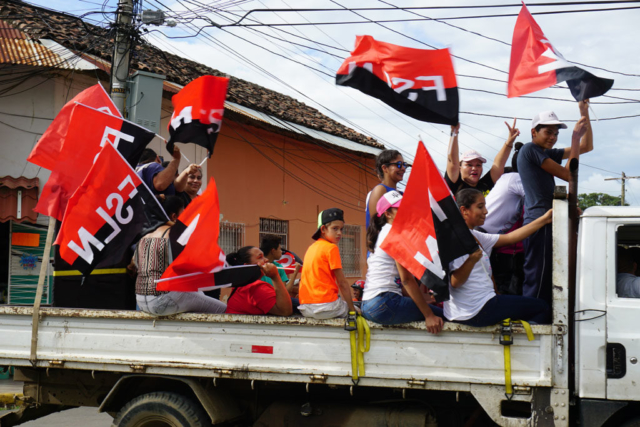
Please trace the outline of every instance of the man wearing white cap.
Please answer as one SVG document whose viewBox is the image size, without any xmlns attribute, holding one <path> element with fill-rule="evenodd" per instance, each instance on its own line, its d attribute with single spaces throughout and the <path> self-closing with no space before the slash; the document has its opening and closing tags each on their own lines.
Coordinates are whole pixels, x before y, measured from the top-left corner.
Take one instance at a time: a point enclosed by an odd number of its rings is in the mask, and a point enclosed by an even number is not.
<svg viewBox="0 0 640 427">
<path fill-rule="evenodd" d="M 454 195 L 462 189 L 469 188 L 476 188 L 486 195 L 492 189 L 494 185 L 504 172 L 504 167 L 509 156 L 515 140 L 519 134 L 519 130 L 515 128 L 515 119 L 512 127 L 505 122 L 509 130 L 509 137 L 495 158 L 492 166 L 489 172 L 481 177 L 483 170 L 483 165 L 487 160 L 474 150 L 469 150 L 459 156 L 458 134 L 460 125 L 452 126 L 450 143 L 448 153 L 448 159 L 446 172 L 444 176 L 445 181 Z"/>
<path fill-rule="evenodd" d="M 552 111 L 541 112 L 534 117 L 531 124 L 532 142 L 524 145 L 518 155 L 518 167 L 525 193 L 525 206 L 524 225 L 528 224 L 544 214 L 552 206 L 555 177 L 568 181 L 570 175 L 568 161 L 566 167 L 561 166 L 561 160 L 574 158 L 593 149 L 593 137 L 588 114 L 588 100 L 578 102 L 581 116 L 574 129 L 572 138 L 575 142 L 572 148 L 557 149 L 553 148 L 557 141 L 559 130 L 568 128 Z M 524 273 L 523 296 L 542 298 L 551 303 L 551 265 L 552 261 L 551 250 L 551 224 L 548 224 L 533 234 L 524 241 L 525 256 Z"/>
</svg>

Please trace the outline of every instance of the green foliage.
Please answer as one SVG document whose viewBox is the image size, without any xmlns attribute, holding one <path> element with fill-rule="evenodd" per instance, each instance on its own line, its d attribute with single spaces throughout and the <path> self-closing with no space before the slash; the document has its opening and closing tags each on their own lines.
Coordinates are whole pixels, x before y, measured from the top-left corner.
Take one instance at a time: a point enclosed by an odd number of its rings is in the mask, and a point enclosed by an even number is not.
<svg viewBox="0 0 640 427">
<path fill-rule="evenodd" d="M 583 210 L 589 207 L 596 206 L 621 206 L 621 197 L 617 196 L 612 196 L 608 194 L 602 193 L 594 193 L 584 194 L 578 194 L 578 199 L 579 207 Z M 625 207 L 629 205 L 628 203 L 625 203 Z"/>
</svg>

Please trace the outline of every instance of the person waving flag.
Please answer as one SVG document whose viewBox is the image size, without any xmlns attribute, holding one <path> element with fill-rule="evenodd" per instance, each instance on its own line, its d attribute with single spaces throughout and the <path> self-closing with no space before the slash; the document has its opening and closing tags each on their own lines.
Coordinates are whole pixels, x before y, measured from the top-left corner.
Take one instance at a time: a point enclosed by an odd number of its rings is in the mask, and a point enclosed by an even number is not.
<svg viewBox="0 0 640 427">
<path fill-rule="evenodd" d="M 466 225 L 451 192 L 421 140 L 417 149 L 412 171 L 403 196 L 403 201 L 399 208 L 390 231 L 380 247 L 390 256 L 408 270 L 432 291 L 438 303 L 449 299 L 449 280 L 448 275 L 449 263 L 461 256 L 473 253 L 478 247 L 477 243 Z"/>
<path fill-rule="evenodd" d="M 566 81 L 573 97 L 578 101 L 593 98 L 605 94 L 613 85 L 614 80 L 597 77 L 565 59 L 555 47 L 550 42 L 523 3 L 522 8 L 517 19 L 513 35 L 507 94 L 508 98 L 517 97 L 547 88 L 561 82 Z"/>
<path fill-rule="evenodd" d="M 421 121 L 453 125 L 458 124 L 459 102 L 456 78 L 450 54 L 448 49 L 428 50 L 409 48 L 378 41 L 370 36 L 357 36 L 354 50 L 337 71 L 336 80 L 337 85 L 353 87 L 368 95 L 375 97 L 404 114 Z"/>
</svg>

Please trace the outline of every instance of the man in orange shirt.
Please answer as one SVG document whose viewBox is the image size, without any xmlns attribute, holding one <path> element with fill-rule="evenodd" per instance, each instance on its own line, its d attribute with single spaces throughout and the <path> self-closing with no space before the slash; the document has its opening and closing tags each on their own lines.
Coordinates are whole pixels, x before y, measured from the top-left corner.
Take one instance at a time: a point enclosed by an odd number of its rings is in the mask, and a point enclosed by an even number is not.
<svg viewBox="0 0 640 427">
<path fill-rule="evenodd" d="M 318 229 L 312 237 L 316 242 L 309 247 L 305 255 L 300 283 L 299 296 L 300 303 L 299 310 L 306 317 L 321 319 L 327 319 L 339 317 L 346 317 L 350 311 L 355 312 L 355 308 L 351 299 L 349 285 L 343 273 L 339 250 L 337 245 L 341 238 L 344 225 L 344 212 L 336 207 L 321 212 L 318 218 Z"/>
</svg>

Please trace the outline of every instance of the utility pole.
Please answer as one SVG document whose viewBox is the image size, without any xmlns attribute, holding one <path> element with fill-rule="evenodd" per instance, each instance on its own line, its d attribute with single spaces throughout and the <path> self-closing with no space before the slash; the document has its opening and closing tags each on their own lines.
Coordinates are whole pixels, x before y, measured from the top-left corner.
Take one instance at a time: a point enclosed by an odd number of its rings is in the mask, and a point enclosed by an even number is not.
<svg viewBox="0 0 640 427">
<path fill-rule="evenodd" d="M 640 176 L 634 176 L 630 177 L 628 176 L 623 172 L 622 171 L 621 177 L 611 178 L 606 178 L 605 181 L 617 180 L 621 180 L 622 184 L 621 185 L 621 206 L 625 206 L 625 186 L 626 180 L 633 179 L 640 179 Z"/>
<path fill-rule="evenodd" d="M 114 52 L 112 56 L 110 95 L 119 111 L 124 114 L 126 104 L 127 84 L 129 73 L 130 54 L 133 46 L 133 25 L 132 27 L 134 4 L 134 0 L 119 0 L 116 22 L 116 32 L 114 48 Z"/>
</svg>

